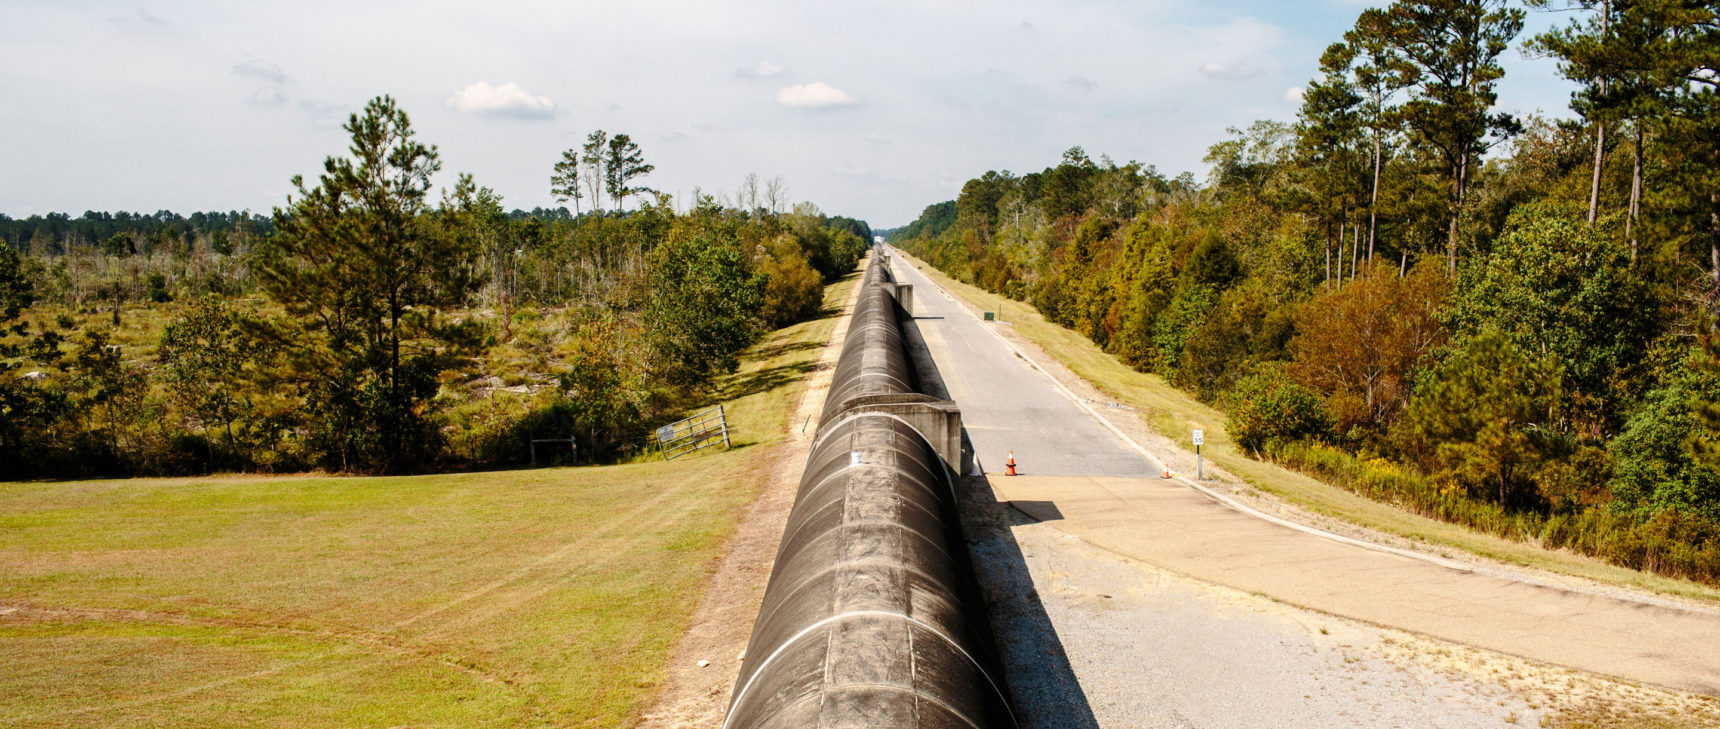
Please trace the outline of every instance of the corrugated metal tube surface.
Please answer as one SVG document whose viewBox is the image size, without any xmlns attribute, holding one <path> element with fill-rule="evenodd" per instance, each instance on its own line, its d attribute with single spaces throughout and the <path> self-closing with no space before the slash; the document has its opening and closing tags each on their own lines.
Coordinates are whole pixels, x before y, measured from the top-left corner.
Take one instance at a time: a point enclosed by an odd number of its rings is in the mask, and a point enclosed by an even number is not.
<svg viewBox="0 0 1720 729">
<path fill-rule="evenodd" d="M 837 370 L 826 412 L 835 415 L 823 422 L 812 448 L 724 723 L 726 729 L 873 727 L 1015 727 L 1002 684 L 982 642 L 984 613 L 971 603 L 974 594 L 949 471 L 931 444 L 907 422 L 891 414 L 858 410 L 845 413 L 837 393 L 859 393 L 848 380 L 868 380 L 879 394 L 911 392 L 894 303 L 869 270 L 862 303 L 876 290 L 886 298 L 857 306 L 841 362 L 863 357 L 859 364 Z M 881 309 L 888 317 L 862 319 L 865 307 Z M 861 351 L 869 347 L 894 350 L 896 356 Z"/>
<path fill-rule="evenodd" d="M 912 393 L 915 387 L 912 367 L 907 358 L 903 335 L 896 317 L 895 300 L 883 285 L 863 283 L 849 326 L 842 354 L 838 361 L 820 421 L 829 420 L 853 399 L 865 396 Z"/>
</svg>

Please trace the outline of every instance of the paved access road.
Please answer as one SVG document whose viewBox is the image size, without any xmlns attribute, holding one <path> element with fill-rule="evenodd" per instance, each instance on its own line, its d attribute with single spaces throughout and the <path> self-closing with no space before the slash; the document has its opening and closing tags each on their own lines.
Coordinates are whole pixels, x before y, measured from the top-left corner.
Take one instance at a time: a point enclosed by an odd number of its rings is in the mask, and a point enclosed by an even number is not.
<svg viewBox="0 0 1720 729">
<path fill-rule="evenodd" d="M 987 473 L 1000 473 L 1005 450 L 1013 448 L 1024 479 L 991 478 L 997 500 L 1051 504 L 1060 518 L 1048 523 L 1091 544 L 1183 574 L 1328 613 L 1600 674 L 1720 696 L 1720 610 L 1694 610 L 1478 573 L 1333 540 L 1241 513 L 1174 481 L 1150 479 L 1157 466 L 1096 420 L 1047 376 L 1032 368 L 976 317 L 948 297 L 904 257 L 894 257 L 900 282 L 914 284 L 916 316 L 917 323 L 951 395 L 962 407 L 965 428 Z"/>
<path fill-rule="evenodd" d="M 964 425 L 980 465 L 986 472 L 1003 473 L 1009 453 L 1014 452 L 1019 472 L 1043 475 L 1074 475 L 1144 477 L 1155 475 L 1156 465 L 1134 451 L 1009 348 L 966 308 L 952 300 L 902 256 L 894 256 L 893 266 L 898 282 L 914 285 L 914 324 L 931 352 L 949 396 L 961 406 Z"/>
</svg>

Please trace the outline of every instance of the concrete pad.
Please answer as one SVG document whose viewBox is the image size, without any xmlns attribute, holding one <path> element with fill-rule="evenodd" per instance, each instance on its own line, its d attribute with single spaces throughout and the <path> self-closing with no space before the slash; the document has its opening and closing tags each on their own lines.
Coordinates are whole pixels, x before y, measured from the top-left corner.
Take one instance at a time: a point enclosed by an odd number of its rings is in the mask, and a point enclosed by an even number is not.
<svg viewBox="0 0 1720 729">
<path fill-rule="evenodd" d="M 1264 595 L 1314 610 L 1613 677 L 1720 696 L 1720 615 L 1555 588 L 1462 570 L 1321 538 L 1244 515 L 1180 484 L 1154 479 L 1080 476 L 992 477 L 988 479 L 998 502 L 1023 502 L 1028 515 L 1054 512 L 1059 518 L 1047 524 L 1106 550 L 1208 582 Z"/>
</svg>

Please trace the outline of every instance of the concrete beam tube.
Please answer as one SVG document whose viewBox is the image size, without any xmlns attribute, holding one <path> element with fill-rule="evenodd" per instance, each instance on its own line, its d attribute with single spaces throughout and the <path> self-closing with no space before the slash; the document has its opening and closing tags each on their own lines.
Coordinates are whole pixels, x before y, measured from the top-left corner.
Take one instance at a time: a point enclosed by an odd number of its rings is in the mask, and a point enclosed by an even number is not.
<svg viewBox="0 0 1720 729">
<path fill-rule="evenodd" d="M 910 393 L 915 390 L 914 370 L 907 358 L 905 346 L 893 300 L 881 285 L 869 285 L 860 293 L 850 323 L 842 354 L 838 361 L 821 419 L 826 421 L 851 399 L 864 396 Z"/>
<path fill-rule="evenodd" d="M 961 533 L 953 479 L 963 472 L 960 413 L 953 403 L 919 393 L 898 320 L 899 310 L 883 255 L 877 255 L 867 270 L 807 463 L 724 722 L 725 729 L 903 727 L 992 729 L 1017 726 L 986 637 L 986 619 Z"/>
</svg>

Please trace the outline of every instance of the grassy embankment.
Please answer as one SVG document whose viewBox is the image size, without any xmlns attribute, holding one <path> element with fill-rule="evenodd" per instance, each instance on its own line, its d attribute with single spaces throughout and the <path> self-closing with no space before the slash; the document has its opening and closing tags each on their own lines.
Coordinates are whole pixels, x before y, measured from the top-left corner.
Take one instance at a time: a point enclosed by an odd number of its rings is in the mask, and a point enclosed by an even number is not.
<svg viewBox="0 0 1720 729">
<path fill-rule="evenodd" d="M 391 478 L 233 477 L 0 484 L 0 666 L 0 723 L 9 726 L 621 726 L 636 715 L 662 678 L 667 655 L 687 626 L 699 589 L 745 506 L 765 483 L 818 348 L 836 322 L 829 316 L 775 332 L 747 353 L 741 371 L 722 386 L 738 448 L 667 463 Z M 844 301 L 853 277 L 826 289 L 827 310 Z"/>
<path fill-rule="evenodd" d="M 1358 525 L 1447 548 L 1462 550 L 1503 562 L 1537 568 L 1607 583 L 1702 599 L 1720 601 L 1720 590 L 1692 582 L 1629 569 L 1563 550 L 1550 550 L 1427 518 L 1316 480 L 1302 473 L 1249 457 L 1233 444 L 1225 430 L 1226 416 L 1155 375 L 1134 370 L 1079 334 L 1045 320 L 1030 304 L 1012 300 L 951 279 L 938 269 L 903 253 L 902 257 L 918 267 L 942 287 L 981 309 L 995 311 L 1021 335 L 1119 403 L 1132 406 L 1150 426 L 1192 450 L 1188 435 L 1193 427 L 1205 430 L 1203 452 L 1211 461 L 1250 484 L 1309 510 Z"/>
</svg>

